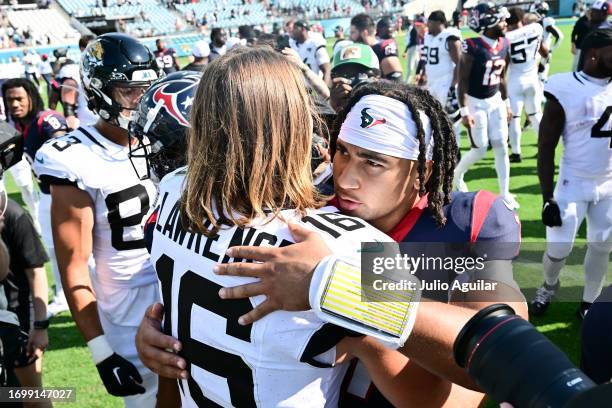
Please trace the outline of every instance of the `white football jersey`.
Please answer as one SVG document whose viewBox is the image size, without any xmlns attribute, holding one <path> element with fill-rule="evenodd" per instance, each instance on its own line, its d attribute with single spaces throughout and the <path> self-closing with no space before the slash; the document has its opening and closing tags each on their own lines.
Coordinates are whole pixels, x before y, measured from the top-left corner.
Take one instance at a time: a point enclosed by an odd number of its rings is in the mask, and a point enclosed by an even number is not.
<svg viewBox="0 0 612 408">
<path fill-rule="evenodd" d="M 323 78 L 323 75 L 320 66 L 331 61 L 327 52 L 325 40 L 322 42 L 316 38 L 308 38 L 305 42 L 300 44 L 294 41 L 290 42 L 292 48 L 299 54 L 300 58 L 313 72 Z"/>
<path fill-rule="evenodd" d="M 436 36 L 426 33 L 424 40 L 424 44 L 422 48 L 422 58 L 426 63 L 426 71 L 428 82 L 433 83 L 440 81 L 447 81 L 448 77 L 452 78 L 455 65 L 451 58 L 448 47 L 448 39 L 454 37 L 461 40 L 461 33 L 456 29 L 452 27 L 444 30 Z"/>
<path fill-rule="evenodd" d="M 255 220 L 249 228 L 224 227 L 212 239 L 202 234 L 188 232 L 181 226 L 179 202 L 185 174 L 184 167 L 166 176 L 160 184 L 159 208 L 154 226 L 151 260 L 160 279 L 161 293 L 166 313 L 165 329 L 181 341 L 191 378 L 180 382 L 182 407 L 210 406 L 307 407 L 336 406 L 347 364 L 335 365 L 335 345 L 346 335 L 341 328 L 323 322 L 311 311 L 294 312 L 276 311 L 249 326 L 239 326 L 237 319 L 265 300 L 264 295 L 238 300 L 221 300 L 218 296 L 219 289 L 257 281 L 252 278 L 215 275 L 212 270 L 215 264 L 238 261 L 225 255 L 227 248 L 238 245 L 285 246 L 294 242 L 284 220 L 292 220 L 320 234 L 332 249 L 347 248 L 348 258 L 358 262 L 360 242 L 392 242 L 390 238 L 361 220 L 340 214 L 332 207 L 309 211 L 307 217 L 300 217 L 294 210 L 283 210 L 279 217 Z"/>
<path fill-rule="evenodd" d="M 591 178 L 612 177 L 612 84 L 606 80 L 599 80 L 587 77 L 581 72 L 555 74 L 550 77 L 544 88 L 545 93 L 550 94 L 559 101 L 565 112 L 565 127 L 562 134 L 564 148 L 561 163 L 560 172 L 568 176 Z"/>
<path fill-rule="evenodd" d="M 128 157 L 128 148 L 114 143 L 104 137 L 92 126 L 86 126 L 59 137 L 47 141 L 37 152 L 34 163 L 34 171 L 39 178 L 46 178 L 53 184 L 69 184 L 87 192 L 93 201 L 95 212 L 93 235 L 93 254 L 96 265 L 94 284 L 133 288 L 153 283 L 156 279 L 145 245 L 143 228 L 146 214 L 156 197 L 156 187 L 150 179 L 142 181 L 137 175 Z M 134 158 L 134 164 L 139 170 L 140 174 L 144 174 L 146 165 L 143 158 Z"/>
<path fill-rule="evenodd" d="M 537 76 L 538 70 L 538 53 L 543 36 L 543 27 L 537 23 L 533 23 L 508 32 L 505 35 L 510 44 L 509 53 L 510 59 L 509 72 L 508 74 L 510 78 L 515 79 L 528 76 Z"/>
<path fill-rule="evenodd" d="M 88 108 L 87 98 L 81 81 L 79 64 L 73 63 L 75 64 L 66 64 L 60 69 L 57 75 L 57 79 L 61 82 L 61 80 L 68 78 L 75 80 L 77 83 L 78 91 L 77 100 L 77 109 L 76 113 L 79 120 L 79 124 L 82 126 L 89 125 L 94 125 L 98 118 L 98 116 Z"/>
</svg>

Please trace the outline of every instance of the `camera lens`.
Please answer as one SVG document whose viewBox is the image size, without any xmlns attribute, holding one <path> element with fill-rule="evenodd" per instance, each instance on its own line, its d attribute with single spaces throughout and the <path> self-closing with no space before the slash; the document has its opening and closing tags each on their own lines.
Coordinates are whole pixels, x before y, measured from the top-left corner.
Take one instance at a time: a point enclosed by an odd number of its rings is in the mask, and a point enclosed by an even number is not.
<svg viewBox="0 0 612 408">
<path fill-rule="evenodd" d="M 528 322 L 516 315 L 508 305 L 496 304 L 483 309 L 466 324 L 457 338 L 454 347 L 455 359 L 460 366 L 466 368 L 469 374 L 484 391 L 498 402 L 510 402 L 515 408 L 532 407 L 574 407 L 579 398 L 590 398 L 588 407 L 600 407 L 609 406 L 612 396 L 610 388 L 594 391 L 595 384 L 570 361 L 565 354 L 540 333 Z M 601 400 L 600 395 L 608 395 Z"/>
</svg>

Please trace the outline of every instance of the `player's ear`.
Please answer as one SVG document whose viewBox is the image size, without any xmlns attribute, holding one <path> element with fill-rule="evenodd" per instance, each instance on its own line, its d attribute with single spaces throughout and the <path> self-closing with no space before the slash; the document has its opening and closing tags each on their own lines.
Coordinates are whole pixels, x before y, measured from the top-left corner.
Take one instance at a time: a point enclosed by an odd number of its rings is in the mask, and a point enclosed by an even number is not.
<svg viewBox="0 0 612 408">
<path fill-rule="evenodd" d="M 414 179 L 413 188 L 419 191 L 421 182 L 418 176 L 418 163 L 415 161 L 413 166 L 411 170 L 411 179 Z M 424 177 L 425 177 L 424 183 L 426 186 L 431 176 L 432 172 L 433 160 L 426 160 L 425 165 L 425 173 Z"/>
</svg>

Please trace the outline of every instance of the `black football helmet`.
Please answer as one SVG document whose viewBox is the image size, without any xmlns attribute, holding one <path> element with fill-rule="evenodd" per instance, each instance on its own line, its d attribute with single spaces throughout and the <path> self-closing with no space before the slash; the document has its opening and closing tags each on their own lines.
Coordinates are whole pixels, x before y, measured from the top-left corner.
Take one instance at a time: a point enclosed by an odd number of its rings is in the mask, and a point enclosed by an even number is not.
<svg viewBox="0 0 612 408">
<path fill-rule="evenodd" d="M 147 173 L 143 175 L 136 170 L 136 166 L 132 163 L 137 174 L 141 179 L 152 178 L 160 179 L 168 173 L 186 164 L 186 144 L 187 132 L 190 127 L 189 118 L 194 97 L 202 74 L 196 71 L 178 71 L 169 75 L 153 84 L 143 96 L 135 112 L 134 119 L 129 125 L 130 149 L 129 155 L 131 160 L 136 157 L 145 158 L 147 165 Z"/>
<path fill-rule="evenodd" d="M 510 16 L 506 7 L 498 6 L 491 2 L 487 2 L 483 3 L 480 3 L 471 10 L 468 20 L 468 25 L 474 32 L 481 33 L 487 29 L 494 27 L 500 23 L 504 19 Z"/>
<path fill-rule="evenodd" d="M 88 101 L 88 107 L 99 115 L 102 119 L 127 130 L 130 119 L 123 111 L 131 111 L 135 109 L 139 99 L 149 86 L 163 74 L 150 50 L 133 37 L 119 33 L 109 33 L 100 36 L 90 42 L 81 57 L 81 75 L 82 81 Z"/>
<path fill-rule="evenodd" d="M 541 17 L 546 17 L 550 10 L 550 7 L 546 1 L 535 1 L 535 2 L 531 4 L 529 8 L 529 12 L 537 15 Z"/>
</svg>

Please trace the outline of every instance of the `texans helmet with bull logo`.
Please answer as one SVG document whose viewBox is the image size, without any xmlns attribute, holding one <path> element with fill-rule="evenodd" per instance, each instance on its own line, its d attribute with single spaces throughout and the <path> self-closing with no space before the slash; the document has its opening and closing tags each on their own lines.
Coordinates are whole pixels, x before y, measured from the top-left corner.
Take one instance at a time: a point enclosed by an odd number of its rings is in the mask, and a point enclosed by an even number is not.
<svg viewBox="0 0 612 408">
<path fill-rule="evenodd" d="M 143 96 L 136 111 L 134 120 L 130 123 L 129 130 L 130 138 L 137 138 L 137 143 L 130 143 L 130 157 L 144 157 L 147 162 L 147 174 L 138 176 L 142 179 L 151 177 L 160 180 L 164 175 L 186 164 L 186 141 L 188 130 L 190 126 L 189 119 L 191 109 L 201 74 L 193 71 L 180 71 L 171 74 L 153 84 Z"/>
</svg>

